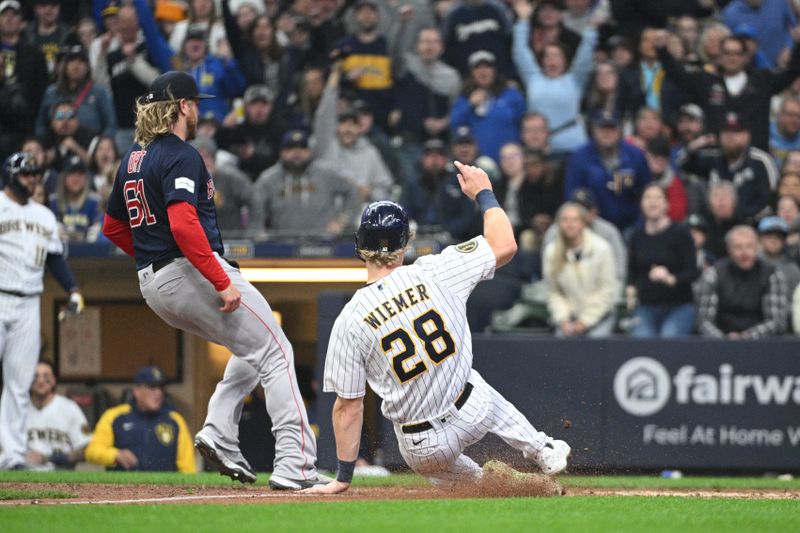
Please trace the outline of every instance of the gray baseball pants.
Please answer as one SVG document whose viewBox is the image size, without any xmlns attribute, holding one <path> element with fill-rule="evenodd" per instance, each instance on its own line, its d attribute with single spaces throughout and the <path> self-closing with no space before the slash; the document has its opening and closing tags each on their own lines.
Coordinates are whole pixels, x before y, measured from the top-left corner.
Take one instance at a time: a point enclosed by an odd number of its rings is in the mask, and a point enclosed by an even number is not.
<svg viewBox="0 0 800 533">
<path fill-rule="evenodd" d="M 224 449 L 238 451 L 238 426 L 243 398 L 260 382 L 265 390 L 266 408 L 272 422 L 272 431 L 276 439 L 274 473 L 290 479 L 299 480 L 316 478 L 316 439 L 311 429 L 295 375 L 293 350 L 289 341 L 275 320 L 270 307 L 261 293 L 242 276 L 238 270 L 217 256 L 218 261 L 242 296 L 240 308 L 230 314 L 218 311 L 222 303 L 216 290 L 186 258 L 180 258 L 154 273 L 151 266 L 138 271 L 141 292 L 149 307 L 166 322 L 172 326 L 228 348 L 234 356 L 228 362 L 223 378 L 209 402 L 208 413 L 202 431 Z"/>
</svg>

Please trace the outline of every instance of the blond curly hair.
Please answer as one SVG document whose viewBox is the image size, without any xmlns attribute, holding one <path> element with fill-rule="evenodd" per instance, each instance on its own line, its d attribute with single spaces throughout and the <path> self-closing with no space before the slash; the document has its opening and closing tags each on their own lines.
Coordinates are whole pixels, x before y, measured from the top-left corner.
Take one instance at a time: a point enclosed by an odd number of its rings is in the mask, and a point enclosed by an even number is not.
<svg viewBox="0 0 800 533">
<path fill-rule="evenodd" d="M 150 144 L 157 137 L 170 133 L 179 116 L 180 104 L 180 100 L 172 100 L 147 103 L 140 101 L 136 103 L 136 123 L 135 142 L 139 144 L 143 148 Z"/>
</svg>

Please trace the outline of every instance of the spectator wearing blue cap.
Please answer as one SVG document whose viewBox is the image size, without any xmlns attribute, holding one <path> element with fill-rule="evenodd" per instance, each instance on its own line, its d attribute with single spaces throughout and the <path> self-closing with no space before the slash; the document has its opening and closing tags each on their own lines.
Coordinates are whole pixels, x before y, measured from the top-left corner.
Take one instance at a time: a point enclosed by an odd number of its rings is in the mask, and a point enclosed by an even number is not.
<svg viewBox="0 0 800 533">
<path fill-rule="evenodd" d="M 771 68 L 778 66 L 781 53 L 792 45 L 791 30 L 797 25 L 797 20 L 790 3 L 784 0 L 732 0 L 722 12 L 724 23 L 734 31 L 742 25 L 747 25 L 753 31 L 766 60 L 770 63 L 766 67 Z"/>
<path fill-rule="evenodd" d="M 177 471 L 184 473 L 196 473 L 196 467 L 192 438 L 184 418 L 171 406 L 165 402 L 164 387 L 166 380 L 162 371 L 153 365 L 138 370 L 134 378 L 133 397 L 131 401 L 109 409 L 100 418 L 86 452 L 86 460 L 105 467 L 110 470 Z"/>
<path fill-rule="evenodd" d="M 643 152 L 635 146 L 623 141 L 619 117 L 614 111 L 602 110 L 595 115 L 592 125 L 592 140 L 577 149 L 570 158 L 566 172 L 564 197 L 569 198 L 577 188 L 589 188 L 593 193 L 601 216 L 615 225 L 622 232 L 631 227 L 639 220 L 639 200 L 645 185 L 651 181 L 651 174 Z"/>
<path fill-rule="evenodd" d="M 742 23 L 733 28 L 733 35 L 744 39 L 747 52 L 750 58 L 750 66 L 757 68 L 771 68 L 771 64 L 759 47 L 758 34 L 755 28 L 749 24 Z"/>
<path fill-rule="evenodd" d="M 769 216 L 764 218 L 759 222 L 758 229 L 760 249 L 760 257 L 768 264 L 781 271 L 786 281 L 788 294 L 793 294 L 800 281 L 800 267 L 786 255 L 786 241 L 789 231 L 789 226 L 783 219 L 777 216 Z"/>
</svg>

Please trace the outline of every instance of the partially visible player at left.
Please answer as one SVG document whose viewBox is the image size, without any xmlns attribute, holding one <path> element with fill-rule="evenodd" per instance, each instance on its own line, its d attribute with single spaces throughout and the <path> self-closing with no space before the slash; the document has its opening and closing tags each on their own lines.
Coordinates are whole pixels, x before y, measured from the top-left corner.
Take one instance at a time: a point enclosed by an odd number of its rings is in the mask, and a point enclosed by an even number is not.
<svg viewBox="0 0 800 533">
<path fill-rule="evenodd" d="M 0 194 L 0 356 L 3 373 L 3 389 L 0 401 L 0 469 L 23 469 L 25 464 L 26 444 L 25 420 L 30 404 L 29 391 L 34 378 L 40 350 L 40 296 L 43 290 L 43 274 L 45 265 L 70 295 L 68 309 L 75 314 L 83 309 L 83 300 L 73 276 L 63 256 L 63 245 L 59 238 L 56 218 L 48 208 L 30 200 L 42 173 L 31 153 L 17 152 L 8 157 L 2 165 L 2 177 L 4 189 Z"/>
</svg>

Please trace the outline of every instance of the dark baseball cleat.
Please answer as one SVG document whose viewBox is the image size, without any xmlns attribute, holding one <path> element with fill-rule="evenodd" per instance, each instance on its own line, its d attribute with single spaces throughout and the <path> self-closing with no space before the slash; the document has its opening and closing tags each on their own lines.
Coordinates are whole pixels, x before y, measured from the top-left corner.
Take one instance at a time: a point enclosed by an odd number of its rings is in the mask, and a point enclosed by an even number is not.
<svg viewBox="0 0 800 533">
<path fill-rule="evenodd" d="M 272 490 L 287 491 L 296 491 L 306 489 L 318 485 L 324 485 L 329 483 L 333 480 L 324 476 L 318 474 L 315 478 L 303 480 L 294 480 L 286 478 L 282 476 L 273 474 L 269 480 L 269 485 Z"/>
<path fill-rule="evenodd" d="M 239 481 L 243 483 L 254 483 L 256 480 L 256 474 L 240 452 L 233 452 L 225 450 L 216 445 L 210 438 L 200 433 L 195 436 L 194 445 L 207 462 L 222 475 L 228 476 L 235 481 Z"/>
</svg>

